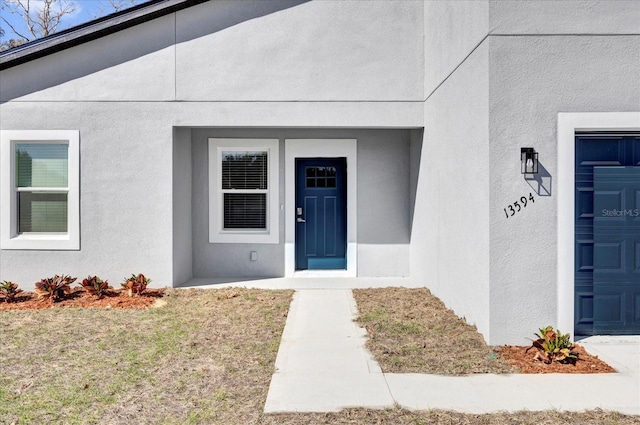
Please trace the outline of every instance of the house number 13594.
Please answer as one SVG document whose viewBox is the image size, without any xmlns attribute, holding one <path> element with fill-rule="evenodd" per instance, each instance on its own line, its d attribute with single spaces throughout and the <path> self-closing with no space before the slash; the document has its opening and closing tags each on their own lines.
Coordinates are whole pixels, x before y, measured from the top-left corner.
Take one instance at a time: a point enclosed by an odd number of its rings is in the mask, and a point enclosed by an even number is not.
<svg viewBox="0 0 640 425">
<path fill-rule="evenodd" d="M 512 216 L 513 216 L 527 206 L 528 201 L 535 202 L 532 193 L 529 193 L 529 197 L 523 196 L 517 201 L 505 208 L 504 209 L 505 214 L 507 219 Z"/>
</svg>

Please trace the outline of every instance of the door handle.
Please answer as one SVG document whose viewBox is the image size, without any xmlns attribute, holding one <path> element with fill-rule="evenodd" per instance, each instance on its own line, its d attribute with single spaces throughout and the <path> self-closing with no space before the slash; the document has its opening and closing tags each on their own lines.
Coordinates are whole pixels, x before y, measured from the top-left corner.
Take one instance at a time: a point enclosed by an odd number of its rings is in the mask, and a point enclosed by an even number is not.
<svg viewBox="0 0 640 425">
<path fill-rule="evenodd" d="M 297 222 L 300 223 L 306 223 L 306 220 L 300 217 L 297 217 Z"/>
</svg>

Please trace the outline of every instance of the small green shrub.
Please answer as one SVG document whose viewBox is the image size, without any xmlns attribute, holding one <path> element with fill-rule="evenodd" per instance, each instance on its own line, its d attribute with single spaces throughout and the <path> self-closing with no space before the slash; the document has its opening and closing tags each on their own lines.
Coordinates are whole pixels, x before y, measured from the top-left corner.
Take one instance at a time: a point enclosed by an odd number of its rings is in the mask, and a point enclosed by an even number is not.
<svg viewBox="0 0 640 425">
<path fill-rule="evenodd" d="M 4 299 L 7 303 L 15 301 L 16 297 L 19 293 L 24 292 L 20 289 L 18 289 L 18 284 L 9 281 L 5 281 L 0 284 L 0 293 Z"/>
<path fill-rule="evenodd" d="M 82 280 L 81 284 L 84 289 L 90 294 L 100 299 L 104 297 L 109 288 L 107 280 L 103 281 L 97 276 L 88 276 L 87 278 Z"/>
<path fill-rule="evenodd" d="M 125 278 L 125 281 L 121 284 L 123 288 L 127 289 L 129 296 L 139 295 L 145 290 L 147 286 L 151 281 L 150 279 L 145 277 L 142 273 L 138 274 L 139 275 L 132 274 L 130 278 Z"/>
<path fill-rule="evenodd" d="M 533 341 L 532 346 L 527 349 L 527 352 L 533 348 L 537 349 L 533 359 L 544 361 L 542 362 L 549 364 L 555 361 L 563 363 L 574 363 L 577 359 L 577 353 L 570 351 L 575 347 L 570 339 L 570 333 L 563 334 L 558 330 L 554 331 L 552 326 L 538 329 L 540 333 L 534 334 L 539 338 Z"/>
<path fill-rule="evenodd" d="M 70 285 L 78 279 L 65 275 L 60 276 L 56 275 L 51 278 L 45 278 L 35 284 L 35 291 L 38 295 L 39 298 L 48 298 L 53 302 L 58 301 L 64 297 L 64 295 L 70 293 Z"/>
</svg>

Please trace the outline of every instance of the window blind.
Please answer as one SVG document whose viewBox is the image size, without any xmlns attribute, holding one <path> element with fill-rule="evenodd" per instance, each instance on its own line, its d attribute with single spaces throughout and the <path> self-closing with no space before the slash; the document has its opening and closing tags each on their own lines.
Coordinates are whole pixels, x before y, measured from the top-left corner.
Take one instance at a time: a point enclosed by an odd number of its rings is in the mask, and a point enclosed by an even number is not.
<svg viewBox="0 0 640 425">
<path fill-rule="evenodd" d="M 249 194 L 245 193 L 224 193 L 224 229 L 266 229 L 266 193 Z"/>
<path fill-rule="evenodd" d="M 260 189 L 267 190 L 267 152 L 263 151 L 259 152 L 235 152 L 222 152 L 222 189 L 225 190 L 231 189 L 244 190 Z"/>
<path fill-rule="evenodd" d="M 266 213 L 268 181 L 268 153 L 264 151 L 222 151 L 222 181 L 224 229 L 266 229 Z"/>
</svg>

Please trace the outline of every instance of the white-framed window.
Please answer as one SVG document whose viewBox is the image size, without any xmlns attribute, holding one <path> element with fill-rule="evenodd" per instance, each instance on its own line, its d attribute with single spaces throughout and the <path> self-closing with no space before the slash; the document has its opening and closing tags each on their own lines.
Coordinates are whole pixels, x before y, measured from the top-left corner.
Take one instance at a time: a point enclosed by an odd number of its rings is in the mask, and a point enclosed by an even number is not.
<svg viewBox="0 0 640 425">
<path fill-rule="evenodd" d="M 209 242 L 214 243 L 279 243 L 279 216 L 278 212 L 279 198 L 279 139 L 232 139 L 210 138 L 208 147 L 209 179 Z"/>
<path fill-rule="evenodd" d="M 76 250 L 80 249 L 79 208 L 79 130 L 1 130 L 0 138 L 0 248 L 22 250 Z"/>
</svg>

